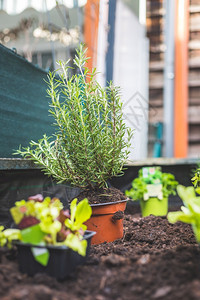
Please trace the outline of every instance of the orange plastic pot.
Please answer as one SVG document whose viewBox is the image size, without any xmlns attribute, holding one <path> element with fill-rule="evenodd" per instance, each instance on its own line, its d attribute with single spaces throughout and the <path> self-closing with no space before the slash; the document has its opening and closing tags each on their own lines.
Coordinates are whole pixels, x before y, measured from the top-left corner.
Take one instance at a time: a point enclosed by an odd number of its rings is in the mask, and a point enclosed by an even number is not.
<svg viewBox="0 0 200 300">
<path fill-rule="evenodd" d="M 121 200 L 123 201 L 105 203 L 101 204 L 95 204 L 91 205 L 92 209 L 92 215 L 90 219 L 85 223 L 87 225 L 87 229 L 89 230 L 96 231 L 96 235 L 92 238 L 91 244 L 100 244 L 106 242 L 111 242 L 115 240 L 123 237 L 123 218 L 124 212 L 126 205 L 127 200 Z"/>
</svg>

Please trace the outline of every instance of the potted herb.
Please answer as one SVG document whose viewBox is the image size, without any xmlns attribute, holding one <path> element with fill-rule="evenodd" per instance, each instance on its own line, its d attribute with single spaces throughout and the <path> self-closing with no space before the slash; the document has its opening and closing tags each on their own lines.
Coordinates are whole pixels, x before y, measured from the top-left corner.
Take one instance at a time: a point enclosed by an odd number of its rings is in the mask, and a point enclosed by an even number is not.
<svg viewBox="0 0 200 300">
<path fill-rule="evenodd" d="M 178 221 L 184 222 L 192 225 L 192 228 L 197 242 L 200 243 L 200 196 L 197 196 L 195 192 L 195 188 L 191 186 L 192 187 L 185 187 L 181 185 L 180 184 L 177 188 L 178 195 L 179 195 L 183 202 L 184 206 L 181 207 L 181 211 L 171 212 L 168 213 L 167 217 L 169 222 L 173 224 L 174 223 Z"/>
<path fill-rule="evenodd" d="M 175 195 L 176 187 L 178 183 L 175 179 L 174 175 L 169 173 L 162 173 L 160 167 L 145 167 L 139 170 L 138 177 L 133 180 L 131 189 L 126 191 L 125 194 L 133 200 L 135 201 L 139 200 L 141 208 L 142 216 L 144 217 L 149 215 L 162 216 L 166 215 L 168 211 L 168 196 L 171 194 Z"/>
<path fill-rule="evenodd" d="M 17 153 L 26 158 L 33 160 L 48 175 L 53 177 L 58 183 L 65 182 L 70 182 L 72 186 L 78 187 L 82 190 L 78 198 L 80 200 L 87 197 L 92 207 L 92 217 L 88 226 L 89 230 L 94 228 L 97 233 L 92 242 L 99 243 L 106 241 L 112 241 L 123 236 L 123 231 L 122 218 L 126 203 L 126 196 L 117 189 L 107 187 L 107 180 L 114 176 L 122 175 L 122 169 L 124 164 L 128 157 L 129 151 L 130 141 L 132 134 L 131 130 L 127 128 L 123 120 L 122 107 L 122 103 L 120 99 L 120 91 L 118 87 L 113 86 L 112 82 L 105 88 L 101 87 L 95 79 L 96 72 L 95 68 L 91 73 L 85 66 L 87 59 L 83 45 L 80 45 L 74 60 L 75 67 L 79 70 L 78 74 L 70 76 L 70 66 L 66 62 L 59 61 L 59 74 L 55 73 L 49 73 L 48 80 L 48 94 L 51 100 L 49 113 L 54 117 L 55 133 L 51 138 L 44 135 L 42 139 L 37 142 L 31 141 L 29 147 L 17 150 Z M 102 214 L 102 221 L 98 220 Z"/>
<path fill-rule="evenodd" d="M 0 245 L 10 247 L 16 245 L 18 249 L 18 253 L 19 267 L 21 272 L 26 273 L 31 276 L 38 272 L 43 272 L 58 279 L 63 279 L 69 275 L 74 271 L 77 265 L 84 263 L 89 252 L 91 238 L 96 233 L 87 231 L 87 227 L 83 223 L 90 218 L 92 211 L 87 199 L 83 200 L 77 204 L 77 199 L 71 201 L 70 210 L 64 210 L 62 204 L 59 199 L 46 197 L 43 201 L 41 194 L 28 198 L 28 202 L 24 200 L 16 202 L 16 206 L 11 208 L 10 211 L 17 229 L 4 229 L 2 225 L 0 228 Z"/>
</svg>

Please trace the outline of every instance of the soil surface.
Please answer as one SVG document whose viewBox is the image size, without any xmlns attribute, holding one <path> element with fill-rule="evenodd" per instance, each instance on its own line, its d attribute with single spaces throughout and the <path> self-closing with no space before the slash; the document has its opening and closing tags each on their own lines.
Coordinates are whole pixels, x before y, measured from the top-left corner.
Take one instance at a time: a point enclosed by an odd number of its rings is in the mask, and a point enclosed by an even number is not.
<svg viewBox="0 0 200 300">
<path fill-rule="evenodd" d="M 128 299 L 135 300 L 163 299 L 170 300 L 185 299 L 183 300 L 200 299 L 200 250 L 198 245 L 195 241 L 190 225 L 181 223 L 169 224 L 165 217 L 156 217 L 152 216 L 141 218 L 139 214 L 130 215 L 125 215 L 124 224 L 124 238 L 111 243 L 91 246 L 91 253 L 86 265 L 78 267 L 74 275 L 61 283 L 52 278 L 44 274 L 37 274 L 32 278 L 18 272 L 18 265 L 14 253 L 6 252 L 1 249 L 0 278 L 0 300 L 7 300 L 14 299 L 35 300 L 75 300 L 79 299 L 90 300 L 103 300 L 107 299 L 124 300 Z"/>
<path fill-rule="evenodd" d="M 87 198 L 89 203 L 91 204 L 95 204 L 112 202 L 116 202 L 118 201 L 127 199 L 127 195 L 126 197 L 120 190 L 113 187 L 109 187 L 111 188 L 104 188 L 89 190 L 85 190 L 80 193 L 77 198 L 78 198 L 79 201 L 84 200 L 82 199 Z"/>
</svg>

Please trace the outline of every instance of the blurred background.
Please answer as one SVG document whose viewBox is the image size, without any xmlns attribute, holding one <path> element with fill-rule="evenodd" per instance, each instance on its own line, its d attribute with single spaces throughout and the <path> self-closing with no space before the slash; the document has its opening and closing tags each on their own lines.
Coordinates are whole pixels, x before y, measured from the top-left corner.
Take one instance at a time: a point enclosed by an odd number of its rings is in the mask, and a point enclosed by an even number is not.
<svg viewBox="0 0 200 300">
<path fill-rule="evenodd" d="M 132 142 L 130 160 L 139 160 L 151 157 L 188 158 L 199 158 L 200 148 L 200 0 L 68 0 L 0 0 L 0 120 L 1 124 L 0 135 L 0 158 L 7 158 L 12 157 L 13 149 L 17 149 L 19 145 L 27 146 L 31 139 L 38 140 L 45 133 L 50 134 L 53 130 L 48 112 L 48 101 L 46 97 L 46 90 L 45 79 L 49 70 L 56 70 L 56 60 L 67 60 L 74 57 L 76 48 L 81 41 L 87 46 L 89 59 L 88 68 L 96 67 L 99 72 L 97 79 L 104 87 L 110 80 L 121 87 L 124 117 L 128 126 L 135 130 Z"/>
</svg>

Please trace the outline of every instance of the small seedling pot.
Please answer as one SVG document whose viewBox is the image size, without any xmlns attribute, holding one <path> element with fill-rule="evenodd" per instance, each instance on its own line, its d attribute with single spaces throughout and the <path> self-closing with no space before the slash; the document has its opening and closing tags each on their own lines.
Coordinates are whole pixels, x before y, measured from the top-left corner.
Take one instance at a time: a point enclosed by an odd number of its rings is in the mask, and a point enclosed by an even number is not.
<svg viewBox="0 0 200 300">
<path fill-rule="evenodd" d="M 95 231 L 96 231 L 96 235 L 93 238 L 91 242 L 93 244 L 100 244 L 106 242 L 111 242 L 117 239 L 119 239 L 123 237 L 123 221 L 124 211 L 126 206 L 127 200 L 121 200 L 123 201 L 105 203 L 101 204 L 93 204 L 91 205 L 92 209 L 92 215 L 90 219 L 85 223 L 87 226 L 88 230 Z"/>
<path fill-rule="evenodd" d="M 75 270 L 78 265 L 84 264 L 89 254 L 91 241 L 92 237 L 96 234 L 94 233 L 96 232 L 86 231 L 84 235 L 84 239 L 86 239 L 88 244 L 86 252 L 86 256 L 84 257 L 80 255 L 76 252 L 69 248 L 65 246 L 56 246 L 52 245 L 44 246 L 34 246 L 34 248 L 47 248 L 49 252 L 49 260 L 47 266 L 42 265 L 36 261 L 32 253 L 31 249 L 33 246 L 32 244 L 24 243 L 17 241 L 13 242 L 17 247 L 18 251 L 18 255 L 19 269 L 22 273 L 25 273 L 31 276 L 35 275 L 37 273 L 45 273 L 51 276 L 56 278 L 58 280 L 63 280 L 71 275 Z"/>
<path fill-rule="evenodd" d="M 141 212 L 143 217 L 151 215 L 158 216 L 163 216 L 167 215 L 168 211 L 168 199 L 166 198 L 161 199 L 163 200 L 159 200 L 159 199 L 155 197 L 152 197 L 147 200 L 148 201 L 140 200 L 140 202 Z"/>
</svg>

